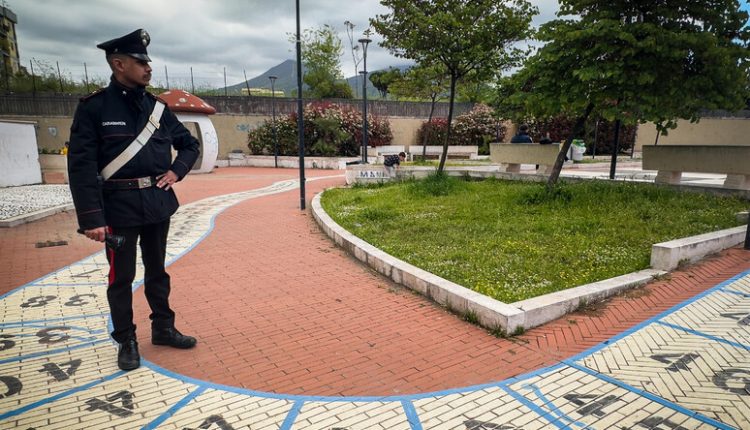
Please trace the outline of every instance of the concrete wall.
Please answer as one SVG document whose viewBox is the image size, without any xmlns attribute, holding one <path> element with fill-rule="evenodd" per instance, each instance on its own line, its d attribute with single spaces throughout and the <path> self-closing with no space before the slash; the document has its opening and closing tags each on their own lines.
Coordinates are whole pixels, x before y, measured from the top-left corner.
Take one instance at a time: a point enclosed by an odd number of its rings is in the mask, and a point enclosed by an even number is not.
<svg viewBox="0 0 750 430">
<path fill-rule="evenodd" d="M 227 159 L 227 154 L 235 150 L 240 150 L 247 154 L 247 133 L 256 128 L 266 120 L 270 120 L 270 116 L 260 115 L 253 115 L 218 114 L 209 116 L 216 130 L 219 142 L 218 159 Z M 68 117 L 14 116 L 5 116 L 0 119 L 18 120 L 34 122 L 38 138 L 38 145 L 40 149 L 57 150 L 61 149 L 70 136 L 70 128 L 72 124 L 72 118 Z M 417 131 L 423 120 L 416 118 L 389 118 L 394 139 L 392 144 L 407 146 L 415 143 Z"/>
<path fill-rule="evenodd" d="M 255 129 L 265 120 L 270 120 L 269 116 L 255 115 L 216 114 L 216 115 L 209 116 L 216 130 L 219 142 L 219 146 L 218 159 L 227 159 L 227 154 L 235 150 L 240 150 L 245 153 L 249 153 L 247 145 L 248 141 L 247 136 L 249 131 Z"/>
<path fill-rule="evenodd" d="M 679 121 L 677 129 L 669 130 L 668 135 L 659 137 L 658 145 L 750 145 L 750 118 L 703 118 L 697 123 L 691 123 L 687 121 Z M 643 145 L 653 145 L 656 137 L 656 127 L 651 123 L 639 125 L 636 137 L 636 151 L 640 151 Z"/>
<path fill-rule="evenodd" d="M 36 144 L 36 138 L 33 124 L 29 123 L 0 122 L 0 173 L 0 187 L 27 185 L 40 183 L 42 179 Z"/>
<path fill-rule="evenodd" d="M 70 132 L 70 128 L 72 124 L 72 117 L 62 117 L 58 116 L 52 117 L 16 116 L 3 116 L 0 120 L 11 120 L 29 122 L 33 122 L 36 130 L 38 149 L 59 150 L 63 148 L 65 142 L 69 140 Z"/>
<path fill-rule="evenodd" d="M 659 145 L 679 144 L 688 145 L 750 145 L 750 118 L 705 118 L 693 125 L 688 121 L 680 121 L 678 128 L 659 138 Z M 231 150 L 241 150 L 247 154 L 247 132 L 256 128 L 271 116 L 243 114 L 217 114 L 210 117 L 216 129 L 219 142 L 218 159 L 226 159 Z M 62 148 L 65 141 L 69 140 L 69 134 L 72 118 L 59 116 L 4 116 L 0 119 L 31 121 L 35 122 L 39 147 L 53 150 Z M 424 119 L 403 117 L 389 117 L 393 136 L 393 145 L 401 145 L 406 147 L 417 144 L 416 139 L 417 131 Z M 639 126 L 636 138 L 636 150 L 640 151 L 643 145 L 653 144 L 656 134 L 655 126 L 651 124 L 644 124 Z M 509 142 L 515 128 L 512 124 L 506 123 L 508 129 L 504 141 Z"/>
</svg>

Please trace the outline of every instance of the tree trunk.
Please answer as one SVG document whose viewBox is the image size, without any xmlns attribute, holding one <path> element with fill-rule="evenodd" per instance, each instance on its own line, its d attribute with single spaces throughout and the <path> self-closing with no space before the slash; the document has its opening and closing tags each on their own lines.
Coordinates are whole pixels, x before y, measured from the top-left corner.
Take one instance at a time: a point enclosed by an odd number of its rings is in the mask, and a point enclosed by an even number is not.
<svg viewBox="0 0 750 430">
<path fill-rule="evenodd" d="M 443 149 L 438 169 L 438 174 L 442 174 L 447 156 L 449 141 L 450 139 L 455 97 L 455 92 L 457 77 L 455 73 L 452 73 L 451 76 L 450 90 L 449 105 L 449 111 L 447 121 L 447 131 L 445 139 L 443 145 Z"/>
<path fill-rule="evenodd" d="M 617 161 L 617 157 L 619 153 L 620 146 L 619 143 L 619 139 L 621 124 L 621 120 L 618 119 L 616 122 L 613 148 L 613 152 L 611 160 L 609 179 L 614 179 L 616 170 Z"/>
<path fill-rule="evenodd" d="M 575 124 L 571 134 L 564 143 L 558 155 L 554 165 L 553 170 L 547 182 L 547 188 L 552 188 L 557 182 L 565 159 L 565 155 L 569 149 L 575 136 L 579 135 L 584 129 L 586 121 L 595 106 L 590 102 L 587 106 L 583 115 L 578 118 Z"/>
</svg>

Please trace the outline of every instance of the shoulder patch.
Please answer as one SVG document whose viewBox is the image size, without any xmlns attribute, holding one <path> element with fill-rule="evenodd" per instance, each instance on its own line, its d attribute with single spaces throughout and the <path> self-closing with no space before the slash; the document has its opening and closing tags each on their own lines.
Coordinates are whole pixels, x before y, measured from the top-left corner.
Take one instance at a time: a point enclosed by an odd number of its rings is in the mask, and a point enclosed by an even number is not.
<svg viewBox="0 0 750 430">
<path fill-rule="evenodd" d="M 90 99 L 95 96 L 104 92 L 105 88 L 101 88 L 85 96 L 80 98 L 80 102 L 84 102 Z"/>
</svg>

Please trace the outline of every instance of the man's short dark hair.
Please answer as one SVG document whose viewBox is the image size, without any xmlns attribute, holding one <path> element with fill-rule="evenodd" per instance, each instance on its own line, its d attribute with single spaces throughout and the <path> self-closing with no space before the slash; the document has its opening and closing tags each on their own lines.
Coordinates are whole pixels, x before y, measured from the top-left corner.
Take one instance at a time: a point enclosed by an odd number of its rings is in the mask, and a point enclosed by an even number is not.
<svg viewBox="0 0 750 430">
<path fill-rule="evenodd" d="M 401 157 L 406 158 L 406 153 L 404 152 L 400 152 L 398 155 Z"/>
<path fill-rule="evenodd" d="M 528 133 L 529 128 L 527 124 L 522 124 L 519 128 L 520 132 Z"/>
</svg>

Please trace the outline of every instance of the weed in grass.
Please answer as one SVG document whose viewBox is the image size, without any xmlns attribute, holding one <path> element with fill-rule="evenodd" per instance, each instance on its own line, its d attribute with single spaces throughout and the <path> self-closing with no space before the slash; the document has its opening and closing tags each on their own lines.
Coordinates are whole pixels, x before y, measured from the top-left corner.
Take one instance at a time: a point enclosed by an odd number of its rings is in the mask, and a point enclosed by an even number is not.
<svg viewBox="0 0 750 430">
<path fill-rule="evenodd" d="M 522 194 L 520 200 L 522 204 L 535 205 L 550 204 L 548 203 L 556 202 L 569 203 L 573 198 L 573 194 L 564 183 L 559 183 L 551 188 L 544 186 L 538 186 Z"/>
<path fill-rule="evenodd" d="M 360 214 L 366 221 L 374 222 L 386 220 L 394 216 L 393 212 L 384 208 L 372 207 L 367 207 L 361 210 Z"/>
<path fill-rule="evenodd" d="M 479 319 L 477 313 L 473 310 L 468 310 L 465 314 L 463 319 L 471 324 L 476 325 L 479 323 Z"/>
<path fill-rule="evenodd" d="M 424 180 L 412 182 L 414 191 L 421 194 L 432 196 L 446 196 L 451 194 L 457 187 L 456 187 L 458 180 L 450 177 L 443 173 L 435 173 L 427 176 Z"/>
<path fill-rule="evenodd" d="M 525 329 L 523 326 L 517 326 L 513 332 L 512 335 L 513 337 L 520 336 L 524 334 L 526 330 Z"/>
</svg>

